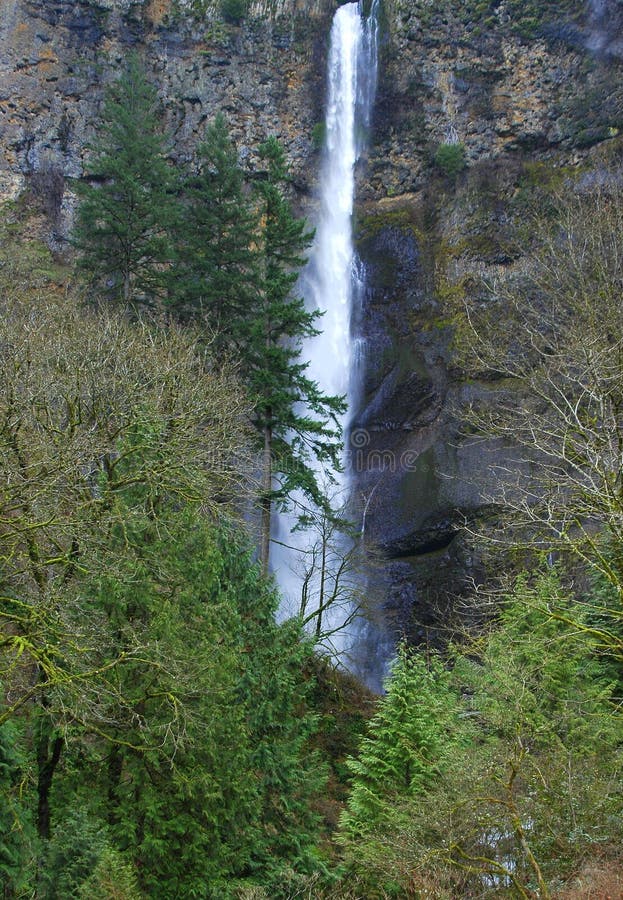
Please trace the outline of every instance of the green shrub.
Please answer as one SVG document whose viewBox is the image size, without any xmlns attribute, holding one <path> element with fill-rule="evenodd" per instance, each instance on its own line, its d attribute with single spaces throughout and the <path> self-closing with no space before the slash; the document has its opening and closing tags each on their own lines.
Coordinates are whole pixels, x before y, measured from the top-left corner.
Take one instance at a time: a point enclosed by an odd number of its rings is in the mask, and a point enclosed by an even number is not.
<svg viewBox="0 0 623 900">
<path fill-rule="evenodd" d="M 105 847 L 91 875 L 80 887 L 78 897 L 82 900 L 141 900 L 142 895 L 138 887 L 136 873 L 131 863 L 118 851 L 110 847 Z"/>
<path fill-rule="evenodd" d="M 44 900 L 67 900 L 79 897 L 81 886 L 92 875 L 106 847 L 106 834 L 103 824 L 90 818 L 85 810 L 79 808 L 71 811 L 65 820 L 58 826 L 47 848 L 40 888 Z"/>
<path fill-rule="evenodd" d="M 322 147 L 325 139 L 326 129 L 324 122 L 317 122 L 312 129 L 311 136 L 313 145 L 316 150 L 320 150 Z"/>
<path fill-rule="evenodd" d="M 250 4 L 249 0 L 221 0 L 220 5 L 220 12 L 225 21 L 232 24 L 240 24 L 247 14 L 249 9 Z"/>
<path fill-rule="evenodd" d="M 448 177 L 453 178 L 466 168 L 467 164 L 465 153 L 465 147 L 463 143 L 444 143 L 439 146 L 434 156 L 434 166 Z"/>
<path fill-rule="evenodd" d="M 0 896 L 7 898 L 28 895 L 32 842 L 32 830 L 22 795 L 22 770 L 25 762 L 19 732 L 12 722 L 6 722 L 0 728 Z"/>
</svg>

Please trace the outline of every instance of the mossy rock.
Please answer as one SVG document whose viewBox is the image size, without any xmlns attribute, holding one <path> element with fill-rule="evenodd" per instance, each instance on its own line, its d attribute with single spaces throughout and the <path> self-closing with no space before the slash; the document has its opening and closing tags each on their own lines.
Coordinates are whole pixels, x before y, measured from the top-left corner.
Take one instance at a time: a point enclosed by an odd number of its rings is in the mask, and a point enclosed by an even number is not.
<svg viewBox="0 0 623 900">
<path fill-rule="evenodd" d="M 56 260 L 44 240 L 46 221 L 41 215 L 28 207 L 26 195 L 17 201 L 0 205 L 0 289 L 11 292 L 17 290 L 39 290 L 45 287 L 54 289 L 67 283 L 70 277 L 70 268 Z"/>
<path fill-rule="evenodd" d="M 423 238 L 423 233 L 417 222 L 413 207 L 409 205 L 393 206 L 387 210 L 379 211 L 366 215 L 360 215 L 356 220 L 354 230 L 356 244 L 367 242 L 379 235 L 385 228 L 393 228 L 405 233 L 411 233 L 420 243 Z"/>
</svg>

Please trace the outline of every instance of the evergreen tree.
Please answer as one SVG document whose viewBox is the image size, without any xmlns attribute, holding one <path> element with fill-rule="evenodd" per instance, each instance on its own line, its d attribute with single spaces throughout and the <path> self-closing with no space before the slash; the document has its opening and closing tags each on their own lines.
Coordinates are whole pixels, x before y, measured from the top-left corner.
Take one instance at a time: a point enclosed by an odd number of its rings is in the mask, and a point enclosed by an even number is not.
<svg viewBox="0 0 623 900">
<path fill-rule="evenodd" d="M 546 566 L 542 571 L 520 576 L 505 601 L 498 621 L 457 651 L 452 672 L 443 672 L 440 685 L 418 678 L 412 689 L 400 662 L 386 695 L 354 765 L 353 791 L 343 820 L 340 838 L 348 865 L 348 883 L 365 896 L 423 896 L 435 886 L 434 896 L 498 896 L 500 890 L 506 895 L 549 897 L 593 855 L 601 862 L 611 846 L 617 859 L 621 838 L 621 723 L 617 685 L 611 679 L 610 660 L 594 653 L 600 639 L 581 627 L 593 610 L 572 597 L 557 570 Z M 453 687 L 448 700 L 447 679 Z"/>
<path fill-rule="evenodd" d="M 5 889 L 1 896 L 8 898 L 20 895 L 27 885 L 29 870 L 29 840 L 32 836 L 30 824 L 19 790 L 20 774 L 23 762 L 18 731 L 12 723 L 8 722 L 0 726 L 0 888 Z"/>
<path fill-rule="evenodd" d="M 80 253 L 80 266 L 91 280 L 111 299 L 132 305 L 143 303 L 151 304 L 162 290 L 164 270 L 171 258 L 168 230 L 173 212 L 171 171 L 165 159 L 166 137 L 161 134 L 156 108 L 157 95 L 155 87 L 148 83 L 137 57 L 132 55 L 126 73 L 108 90 L 101 117 L 101 137 L 95 142 L 93 159 L 77 189 L 81 197 L 73 239 Z"/>
<path fill-rule="evenodd" d="M 285 506 L 296 489 L 317 506 L 328 506 L 318 484 L 314 465 L 316 461 L 338 469 L 341 433 L 336 416 L 345 409 L 343 398 L 326 396 L 306 374 L 308 364 L 300 358 L 303 339 L 317 334 L 319 313 L 306 310 L 302 299 L 293 293 L 299 271 L 305 260 L 303 254 L 314 236 L 307 230 L 305 221 L 295 218 L 286 194 L 288 175 L 283 148 L 274 137 L 260 146 L 260 154 L 267 167 L 256 188 L 260 229 L 258 240 L 259 264 L 258 286 L 260 295 L 257 313 L 250 322 L 246 360 L 251 393 L 255 402 L 254 423 L 262 439 L 263 448 L 262 477 L 262 516 L 260 558 L 265 572 L 268 565 L 272 508 L 274 503 Z"/>
<path fill-rule="evenodd" d="M 93 821 L 82 806 L 70 811 L 47 845 L 44 864 L 39 879 L 39 895 L 48 900 L 66 900 L 66 898 L 77 898 L 81 887 L 96 866 L 106 844 L 106 834 L 101 822 Z"/>
<path fill-rule="evenodd" d="M 148 515 L 134 516 L 129 531 L 126 527 L 127 566 L 112 575 L 104 571 L 97 585 L 97 604 L 115 624 L 122 649 L 127 631 L 143 632 L 145 644 L 141 659 L 123 669 L 124 691 L 133 698 L 133 707 L 140 715 L 118 720 L 102 774 L 102 792 L 113 837 L 120 849 L 134 855 L 142 887 L 150 897 L 207 896 L 206 885 L 220 884 L 237 864 L 244 865 L 250 855 L 246 839 L 257 819 L 259 803 L 255 782 L 251 776 L 244 708 L 237 697 L 238 616 L 221 587 L 222 561 L 210 532 L 190 510 L 168 522 L 162 515 L 156 524 Z"/>
<path fill-rule="evenodd" d="M 435 656 L 429 662 L 422 656 L 401 647 L 387 684 L 387 693 L 380 702 L 379 709 L 368 725 L 367 735 L 362 739 L 359 756 L 347 762 L 353 776 L 351 795 L 341 820 L 342 842 L 347 843 L 368 830 L 380 826 L 397 801 L 423 794 L 432 785 L 444 759 L 450 751 L 452 742 L 448 736 L 458 705 L 458 699 L 451 686 L 450 675 Z"/>
<path fill-rule="evenodd" d="M 324 792 L 326 779 L 324 770 L 309 744 L 318 727 L 317 717 L 311 708 L 313 681 L 308 674 L 314 665 L 313 644 L 303 639 L 299 623 L 294 620 L 278 625 L 275 618 L 280 599 L 276 592 L 270 589 L 258 566 L 251 563 L 250 552 L 240 537 L 230 529 L 219 532 L 219 543 L 225 564 L 223 581 L 241 617 L 240 639 L 247 652 L 243 653 L 238 688 L 239 701 L 245 710 L 251 750 L 251 769 L 257 779 L 261 811 L 255 826 L 254 850 L 249 867 L 252 877 L 267 887 L 271 897 L 289 897 L 288 876 L 317 871 L 322 868 L 317 854 L 318 817 L 312 808 L 313 800 Z"/>
<path fill-rule="evenodd" d="M 126 547 L 126 565 L 113 572 L 104 568 L 94 584 L 93 609 L 106 614 L 117 643 L 109 652 L 120 653 L 128 642 L 126 635 L 143 635 L 141 655 L 110 676 L 117 693 L 120 686 L 129 701 L 127 712 L 113 706 L 109 714 L 109 746 L 87 750 L 87 766 L 74 784 L 79 797 L 84 791 L 85 778 L 95 769 L 101 771 L 95 811 L 106 817 L 117 849 L 134 858 L 142 887 L 149 897 L 194 896 L 221 898 L 236 896 L 236 888 L 248 882 L 269 886 L 271 897 L 278 897 L 290 873 L 306 874 L 318 868 L 315 847 L 319 827 L 310 802 L 322 787 L 322 771 L 307 745 L 316 721 L 308 706 L 309 685 L 303 674 L 311 652 L 293 623 L 277 626 L 274 616 L 278 599 L 251 561 L 248 547 L 233 526 L 217 530 L 195 511 L 160 508 L 158 522 L 150 511 L 140 511 L 132 488 L 127 518 L 117 537 Z"/>
<path fill-rule="evenodd" d="M 90 811 L 94 783 L 90 782 L 90 798 L 86 797 L 78 802 L 75 796 L 71 797 L 72 804 L 66 809 L 51 839 L 47 844 L 38 877 L 37 900 L 143 900 L 144 895 L 139 892 L 136 873 L 130 859 L 111 846 L 109 833 L 104 822 Z"/>
<path fill-rule="evenodd" d="M 224 116 L 220 113 L 207 128 L 204 141 L 198 151 L 200 169 L 196 175 L 188 178 L 183 188 L 185 200 L 178 228 L 177 259 L 172 275 L 170 307 L 176 317 L 184 321 L 201 319 L 210 329 L 219 349 L 239 345 L 243 339 L 248 319 L 253 317 L 257 290 L 254 285 L 254 220 L 244 193 L 244 175 L 238 163 L 236 148 L 230 138 Z"/>
<path fill-rule="evenodd" d="M 223 117 L 219 115 L 208 128 L 200 152 L 200 172 L 185 183 L 186 200 L 179 228 L 178 260 L 172 274 L 169 306 L 181 321 L 199 320 L 213 332 L 219 349 L 236 349 L 254 406 L 253 420 L 262 445 L 261 537 L 260 556 L 264 572 L 268 565 L 272 509 L 275 502 L 286 507 L 297 490 L 311 503 L 330 512 L 328 503 L 317 481 L 316 465 L 338 468 L 341 435 L 337 417 L 345 408 L 342 398 L 325 396 L 306 374 L 308 363 L 301 359 L 302 340 L 318 333 L 319 312 L 306 311 L 304 301 L 293 292 L 313 236 L 302 219 L 296 219 L 287 196 L 288 175 L 283 148 L 274 137 L 260 147 L 260 155 L 266 164 L 255 184 L 253 211 L 245 195 L 243 175 Z"/>
</svg>

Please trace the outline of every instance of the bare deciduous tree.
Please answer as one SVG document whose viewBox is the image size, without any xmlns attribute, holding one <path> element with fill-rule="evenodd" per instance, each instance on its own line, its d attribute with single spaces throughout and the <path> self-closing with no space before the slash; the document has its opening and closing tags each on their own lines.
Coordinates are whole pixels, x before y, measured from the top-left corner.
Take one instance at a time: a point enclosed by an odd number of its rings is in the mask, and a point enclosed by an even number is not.
<svg viewBox="0 0 623 900">
<path fill-rule="evenodd" d="M 309 530 L 310 540 L 300 561 L 301 591 L 299 615 L 305 628 L 312 631 L 319 645 L 334 654 L 338 644 L 343 651 L 348 650 L 343 644 L 348 642 L 349 631 L 354 621 L 361 613 L 363 594 L 361 570 L 361 548 L 359 540 L 346 521 L 340 522 L 335 513 L 330 515 L 326 510 L 318 509 L 303 518 L 304 527 Z"/>
<path fill-rule="evenodd" d="M 614 178 L 608 185 L 559 199 L 555 222 L 541 223 L 538 246 L 527 265 L 490 284 L 489 299 L 467 304 L 474 366 L 491 378 L 490 400 L 473 406 L 468 417 L 480 435 L 495 436 L 517 449 L 516 466 L 492 464 L 496 486 L 490 500 L 507 513 L 502 530 L 492 538 L 500 544 L 527 545 L 549 551 L 570 551 L 613 585 L 620 602 L 623 595 L 623 317 L 623 209 L 620 188 Z"/>
<path fill-rule="evenodd" d="M 173 667 L 175 662 L 145 653 L 145 636 L 140 629 L 125 629 L 122 642 L 115 639 L 104 610 L 93 605 L 83 585 L 103 566 L 113 574 L 117 565 L 122 568 L 134 516 L 152 517 L 158 529 L 167 531 L 167 517 L 158 513 L 163 504 L 174 510 L 190 503 L 215 511 L 221 499 L 240 489 L 240 458 L 247 443 L 245 422 L 248 415 L 244 397 L 231 373 L 214 368 L 200 344 L 188 332 L 141 322 L 129 323 L 117 315 L 98 316 L 78 308 L 75 299 L 61 294 L 35 296 L 16 291 L 0 303 L 0 676 L 5 701 L 0 711 L 0 724 L 30 704 L 38 710 L 39 833 L 49 834 L 48 793 L 62 747 L 64 726 L 73 721 L 105 737 L 115 720 L 136 715 L 136 702 L 127 701 L 110 669 L 125 666 Z M 162 699 L 169 708 L 172 729 L 183 726 L 179 700 L 173 695 Z"/>
</svg>

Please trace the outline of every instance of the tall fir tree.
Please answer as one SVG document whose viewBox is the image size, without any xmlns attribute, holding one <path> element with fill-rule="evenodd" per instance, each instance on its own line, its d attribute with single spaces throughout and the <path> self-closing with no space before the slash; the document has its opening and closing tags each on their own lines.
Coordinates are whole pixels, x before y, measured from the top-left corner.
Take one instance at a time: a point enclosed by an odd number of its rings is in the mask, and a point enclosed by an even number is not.
<svg viewBox="0 0 623 900">
<path fill-rule="evenodd" d="M 244 174 L 239 165 L 236 147 L 230 137 L 224 116 L 219 113 L 206 130 L 204 141 L 198 150 L 199 171 L 186 179 L 182 192 L 185 199 L 177 231 L 176 262 L 172 274 L 169 308 L 182 321 L 202 321 L 212 331 L 218 350 L 241 346 L 246 330 L 246 322 L 253 315 L 257 290 L 255 286 L 254 219 L 244 189 Z"/>
<path fill-rule="evenodd" d="M 437 657 L 427 658 L 402 646 L 386 686 L 387 692 L 380 702 L 378 710 L 369 723 L 367 735 L 362 739 L 358 757 L 346 760 L 353 777 L 351 792 L 346 809 L 342 814 L 340 840 L 346 846 L 366 831 L 381 824 L 396 802 L 424 793 L 433 782 L 443 760 L 452 750 L 452 741 L 449 736 L 458 708 L 458 695 L 452 687 L 450 676 Z"/>
<path fill-rule="evenodd" d="M 132 306 L 143 304 L 152 305 L 163 290 L 165 271 L 171 259 L 169 230 L 174 210 L 171 169 L 166 160 L 167 137 L 162 134 L 157 109 L 157 90 L 147 80 L 137 56 L 132 55 L 127 70 L 109 90 L 103 106 L 100 137 L 93 146 L 93 157 L 77 187 L 81 199 L 72 239 L 80 254 L 79 265 L 105 297 Z"/>
<path fill-rule="evenodd" d="M 277 625 L 276 615 L 280 600 L 277 593 L 270 589 L 257 564 L 253 565 L 243 540 L 231 528 L 219 530 L 218 540 L 225 567 L 223 581 L 241 617 L 240 638 L 245 649 L 238 687 L 240 702 L 245 709 L 251 755 L 250 759 L 259 794 L 260 808 L 254 839 L 254 849 L 248 869 L 250 875 L 267 886 L 271 897 L 291 897 L 295 892 L 288 889 L 286 873 L 311 873 L 322 869 L 317 846 L 319 820 L 312 801 L 325 790 L 326 773 L 310 743 L 318 728 L 318 719 L 312 707 L 313 680 L 309 676 L 313 666 L 314 655 L 312 642 L 305 639 L 297 619 Z"/>
<path fill-rule="evenodd" d="M 235 897 L 248 883 L 264 885 L 272 898 L 290 896 L 285 886 L 290 872 L 303 876 L 321 868 L 316 851 L 319 823 L 311 803 L 324 784 L 323 771 L 309 745 L 317 720 L 310 707 L 311 683 L 306 676 L 312 652 L 294 621 L 279 626 L 274 619 L 278 598 L 252 561 L 244 537 L 232 523 L 215 527 L 194 510 L 179 511 L 162 506 L 157 521 L 149 513 L 130 512 L 118 539 L 126 542 L 126 565 L 111 573 L 105 566 L 91 585 L 93 609 L 105 615 L 121 647 L 130 631 L 145 635 L 141 656 L 111 678 L 124 680 L 123 688 L 133 700 L 129 717 L 116 708 L 110 710 L 109 743 L 85 745 L 70 761 L 65 782 L 57 786 L 63 796 L 75 790 L 73 805 L 83 801 L 108 822 L 108 831 L 118 851 L 135 862 L 143 890 L 150 897 Z M 171 720 L 171 698 L 175 698 L 175 723 Z M 129 491 L 133 507 L 137 492 Z"/>
<path fill-rule="evenodd" d="M 247 359 L 249 384 L 255 404 L 254 423 L 262 439 L 261 545 L 260 554 L 263 570 L 267 571 L 270 547 L 271 520 L 273 505 L 287 506 L 292 494 L 298 490 L 316 506 L 327 507 L 327 502 L 319 486 L 315 464 L 319 462 L 330 470 L 340 468 L 341 433 L 338 416 L 345 408 L 344 398 L 324 395 L 318 385 L 305 374 L 309 364 L 301 358 L 303 340 L 318 333 L 320 312 L 306 310 L 304 302 L 294 291 L 300 270 L 306 261 L 304 254 L 314 237 L 303 220 L 295 217 L 286 192 L 289 178 L 283 148 L 273 136 L 260 147 L 260 155 L 267 167 L 256 187 L 259 222 L 258 248 L 259 258 L 259 296 L 257 313 L 249 323 Z"/>
<path fill-rule="evenodd" d="M 191 509 L 180 515 L 163 507 L 156 522 L 148 515 L 133 514 L 128 524 L 127 568 L 111 575 L 106 569 L 94 583 L 94 605 L 102 609 L 113 625 L 123 648 L 127 632 L 139 630 L 146 635 L 142 658 L 123 671 L 124 686 L 138 714 L 124 722 L 119 715 L 101 772 L 100 795 L 105 798 L 104 811 L 116 846 L 133 857 L 146 895 L 156 898 L 210 896 L 209 886 L 222 885 L 238 865 L 244 868 L 252 852 L 247 835 L 254 834 L 260 803 L 251 769 L 244 704 L 237 694 L 239 658 L 238 640 L 239 616 L 222 580 L 223 564 L 210 529 Z M 175 698 L 173 710 L 167 698 Z"/>
</svg>

